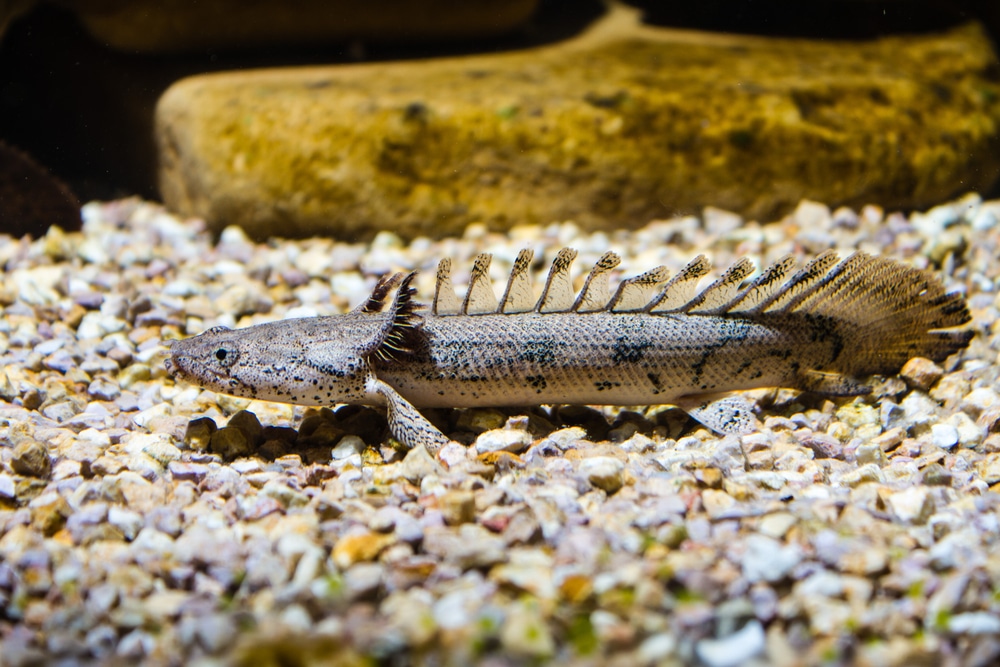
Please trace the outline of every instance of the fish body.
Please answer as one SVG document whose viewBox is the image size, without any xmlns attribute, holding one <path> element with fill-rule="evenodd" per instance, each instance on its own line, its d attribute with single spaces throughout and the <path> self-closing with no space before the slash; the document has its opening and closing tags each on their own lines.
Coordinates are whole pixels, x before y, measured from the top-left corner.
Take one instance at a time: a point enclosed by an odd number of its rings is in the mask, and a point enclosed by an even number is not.
<svg viewBox="0 0 1000 667">
<path fill-rule="evenodd" d="M 498 301 L 487 278 L 489 255 L 477 258 L 465 300 L 458 300 L 450 283 L 450 262 L 440 264 L 435 298 L 430 308 L 420 308 L 413 299 L 412 274 L 383 277 L 365 304 L 344 315 L 278 321 L 237 330 L 218 328 L 173 344 L 167 366 L 175 376 L 219 392 L 259 399 L 310 405 L 349 403 L 387 406 L 392 433 L 405 445 L 438 447 L 448 439 L 421 416 L 416 407 L 520 406 L 537 404 L 678 405 L 715 431 L 742 434 L 753 429 L 752 407 L 726 392 L 763 387 L 787 387 L 843 396 L 866 394 L 865 375 L 897 372 L 909 357 L 922 356 L 940 361 L 967 345 L 971 331 L 945 331 L 970 320 L 964 301 L 929 274 L 888 259 L 858 253 L 841 262 L 827 252 L 793 275 L 788 257 L 749 281 L 754 266 L 743 260 L 698 293 L 695 284 L 708 268 L 700 256 L 670 281 L 662 266 L 621 284 L 612 296 L 607 279 L 618 258 L 609 252 L 595 265 L 579 295 L 573 292 L 568 272 L 575 253 L 564 249 L 554 261 L 541 296 L 537 300 L 527 278 L 530 253 L 519 255 L 502 298 Z"/>
</svg>

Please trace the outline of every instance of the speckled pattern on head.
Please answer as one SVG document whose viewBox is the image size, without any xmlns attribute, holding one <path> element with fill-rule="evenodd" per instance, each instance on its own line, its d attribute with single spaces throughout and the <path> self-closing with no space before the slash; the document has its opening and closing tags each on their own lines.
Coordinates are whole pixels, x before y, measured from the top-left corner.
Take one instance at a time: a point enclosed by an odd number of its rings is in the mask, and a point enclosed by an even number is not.
<svg viewBox="0 0 1000 667">
<path fill-rule="evenodd" d="M 832 251 L 821 255 L 793 275 L 791 257 L 781 260 L 747 283 L 754 265 L 743 259 L 695 295 L 697 280 L 707 272 L 707 261 L 699 256 L 670 281 L 663 266 L 621 283 L 612 296 L 608 286 L 609 273 L 619 259 L 609 252 L 595 266 L 578 296 L 573 294 L 568 272 L 576 252 L 567 249 L 558 254 L 537 302 L 528 277 L 531 252 L 520 254 L 499 303 L 488 281 L 489 254 L 477 257 L 466 299 L 455 296 L 447 259 L 439 265 L 434 303 L 429 310 L 418 310 L 412 298 L 412 274 L 383 277 L 366 303 L 345 315 L 279 321 L 238 330 L 217 328 L 173 345 L 167 367 L 175 376 L 216 391 L 240 396 L 308 405 L 351 403 L 387 406 L 394 435 L 406 444 L 438 445 L 447 439 L 417 413 L 415 407 L 513 406 L 539 404 L 677 404 L 716 431 L 743 433 L 753 428 L 750 406 L 728 396 L 712 410 L 703 397 L 758 387 L 788 387 L 841 396 L 866 394 L 865 375 L 897 372 L 908 359 L 919 356 L 939 361 L 967 346 L 972 331 L 943 331 L 970 321 L 963 297 L 948 293 L 933 275 L 885 258 L 856 253 L 840 263 Z M 394 288 L 395 294 L 386 313 L 381 310 Z"/>
</svg>

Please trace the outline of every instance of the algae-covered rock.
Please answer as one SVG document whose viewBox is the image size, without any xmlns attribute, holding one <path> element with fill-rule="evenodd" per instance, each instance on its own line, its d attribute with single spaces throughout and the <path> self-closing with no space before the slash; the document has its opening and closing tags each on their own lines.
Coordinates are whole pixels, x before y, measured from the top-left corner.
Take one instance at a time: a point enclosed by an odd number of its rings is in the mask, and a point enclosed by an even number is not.
<svg viewBox="0 0 1000 667">
<path fill-rule="evenodd" d="M 849 42 L 725 35 L 640 26 L 631 12 L 618 8 L 582 36 L 555 46 L 494 55 L 409 62 L 231 72 L 183 79 L 164 94 L 156 111 L 162 194 L 171 209 L 207 218 L 216 229 L 238 223 L 255 236 L 326 234 L 361 239 L 387 227 L 407 236 L 454 234 L 476 220 L 501 230 L 516 224 L 572 219 L 586 228 L 627 227 L 710 204 L 752 217 L 769 217 L 788 209 L 804 197 L 842 205 L 878 200 L 886 207 L 915 206 L 942 199 L 957 190 L 988 187 L 1000 170 L 1000 86 L 989 77 L 998 60 L 980 26 L 973 22 L 938 34 L 896 36 Z"/>
</svg>

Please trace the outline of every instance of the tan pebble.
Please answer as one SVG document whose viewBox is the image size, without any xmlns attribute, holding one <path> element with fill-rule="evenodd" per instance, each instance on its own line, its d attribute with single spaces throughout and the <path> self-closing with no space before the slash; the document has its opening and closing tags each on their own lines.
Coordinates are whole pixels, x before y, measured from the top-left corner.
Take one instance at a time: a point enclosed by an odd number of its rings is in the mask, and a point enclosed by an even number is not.
<svg viewBox="0 0 1000 667">
<path fill-rule="evenodd" d="M 984 459 L 975 463 L 975 469 L 980 476 L 987 484 L 992 485 L 1000 482 L 1000 453 L 991 453 L 986 455 Z"/>
<path fill-rule="evenodd" d="M 954 373 L 942 377 L 930 391 L 930 396 L 935 400 L 950 405 L 957 403 L 969 392 L 970 380 L 959 373 Z"/>
<path fill-rule="evenodd" d="M 616 458 L 608 456 L 594 456 L 581 461 L 579 470 L 593 486 L 603 490 L 611 495 L 621 489 L 625 482 L 624 475 L 624 464 Z"/>
<path fill-rule="evenodd" d="M 350 535 L 338 540 L 333 550 L 332 557 L 335 564 L 339 567 L 345 569 L 358 562 L 369 562 L 374 560 L 382 550 L 398 540 L 392 533 L 382 534 L 369 532 L 356 535 Z"/>
<path fill-rule="evenodd" d="M 944 373 L 943 369 L 931 360 L 921 357 L 914 357 L 907 362 L 901 370 L 899 374 L 910 386 L 921 390 L 926 391 L 943 377 Z"/>
<path fill-rule="evenodd" d="M 902 521 L 909 523 L 920 524 L 926 523 L 927 519 L 935 512 L 935 502 L 927 486 L 914 486 L 907 489 L 894 493 L 888 497 L 887 502 L 894 515 Z"/>
<path fill-rule="evenodd" d="M 900 445 L 905 435 L 905 431 L 900 427 L 895 427 L 871 439 L 871 444 L 877 446 L 884 452 L 888 452 L 894 449 Z"/>
<path fill-rule="evenodd" d="M 72 510 L 65 498 L 53 492 L 36 497 L 29 505 L 32 528 L 40 532 L 47 537 L 51 537 L 64 527 L 67 518 L 72 514 Z"/>
<path fill-rule="evenodd" d="M 506 415 L 499 410 L 488 408 L 464 410 L 460 413 L 455 428 L 459 431 L 467 431 L 478 434 L 483 432 L 501 428 L 507 420 Z"/>
<path fill-rule="evenodd" d="M 97 475 L 105 476 L 110 475 L 114 475 L 126 468 L 124 464 L 118 460 L 107 456 L 101 456 L 92 462 L 90 467 L 92 472 Z"/>
<path fill-rule="evenodd" d="M 711 489 L 707 489 L 702 492 L 702 502 L 709 517 L 716 518 L 734 507 L 737 503 L 736 499 L 723 491 Z"/>
<path fill-rule="evenodd" d="M 951 486 L 953 479 L 952 473 L 943 466 L 938 463 L 932 463 L 923 469 L 921 477 L 922 483 L 931 486 Z"/>
<path fill-rule="evenodd" d="M 527 431 L 521 430 L 494 429 L 483 433 L 477 438 L 475 446 L 477 453 L 483 454 L 488 452 L 503 451 L 518 453 L 525 451 L 533 442 L 533 438 Z"/>
<path fill-rule="evenodd" d="M 856 453 L 856 457 L 857 463 L 861 465 L 870 464 L 874 464 L 880 466 L 884 465 L 886 461 L 885 455 L 881 447 L 873 442 L 869 442 L 858 446 Z"/>
<path fill-rule="evenodd" d="M 475 497 L 471 491 L 449 491 L 439 498 L 440 508 L 446 525 L 456 525 L 473 522 L 476 515 Z"/>
<path fill-rule="evenodd" d="M 22 442 L 15 447 L 10 463 L 14 472 L 23 475 L 41 478 L 47 478 L 51 473 L 52 465 L 48 450 L 43 444 L 33 440 L 28 440 Z"/>
<path fill-rule="evenodd" d="M 118 375 L 118 379 L 119 385 L 123 388 L 128 389 L 137 383 L 150 380 L 152 374 L 149 366 L 141 363 L 132 363 L 124 368 Z"/>
<path fill-rule="evenodd" d="M 976 422 L 977 426 L 985 430 L 987 433 L 994 434 L 1000 433 L 1000 407 L 991 407 L 980 414 Z"/>
<path fill-rule="evenodd" d="M 867 424 L 877 424 L 879 420 L 879 411 L 877 407 L 869 404 L 858 401 L 854 401 L 837 410 L 836 415 L 840 421 L 855 429 Z"/>
<path fill-rule="evenodd" d="M 870 482 L 883 482 L 884 478 L 879 467 L 874 464 L 869 464 L 853 470 L 850 470 L 836 478 L 835 481 L 850 487 L 855 487 Z"/>
<path fill-rule="evenodd" d="M 723 475 L 722 471 L 714 467 L 707 467 L 693 471 L 694 475 L 697 480 L 707 488 L 718 489 L 722 487 L 723 479 Z"/>
<path fill-rule="evenodd" d="M 866 548 L 848 552 L 838 559 L 838 568 L 845 573 L 863 576 L 871 576 L 882 572 L 886 569 L 888 561 L 887 555 L 883 550 L 876 548 Z"/>
<path fill-rule="evenodd" d="M 786 512 L 777 512 L 768 515 L 760 519 L 758 526 L 761 533 L 770 537 L 777 539 L 783 538 L 788 531 L 799 521 L 793 514 Z"/>
</svg>

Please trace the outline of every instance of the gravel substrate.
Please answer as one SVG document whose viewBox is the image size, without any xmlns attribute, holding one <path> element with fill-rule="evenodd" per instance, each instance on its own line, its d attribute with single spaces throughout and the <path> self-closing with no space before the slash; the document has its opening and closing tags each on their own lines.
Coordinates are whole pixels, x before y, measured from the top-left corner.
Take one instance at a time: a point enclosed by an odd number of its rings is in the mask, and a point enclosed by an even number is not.
<svg viewBox="0 0 1000 667">
<path fill-rule="evenodd" d="M 152 204 L 131 200 L 85 206 L 82 233 L 52 231 L 38 241 L 0 237 L 0 305 L 0 661 L 5 665 L 134 661 L 150 664 L 531 664 L 551 658 L 566 664 L 672 665 L 989 665 L 1000 659 L 1000 365 L 1000 204 L 971 196 L 909 217 L 870 206 L 858 213 L 804 201 L 788 219 L 764 226 L 711 208 L 701 216 L 659 221 L 631 234 L 583 234 L 572 223 L 518 228 L 503 237 L 472 225 L 462 238 L 405 243 L 389 232 L 362 246 L 318 240 L 256 244 L 232 227 L 215 243 L 198 222 L 178 220 Z M 367 408 L 306 409 L 225 397 L 173 382 L 162 367 L 168 341 L 218 325 L 241 326 L 279 318 L 341 312 L 361 301 L 382 272 L 418 269 L 419 296 L 430 298 L 437 259 L 453 257 L 457 284 L 464 284 L 475 253 L 490 249 L 499 284 L 520 247 L 534 247 L 539 274 L 564 244 L 578 248 L 580 274 L 607 249 L 617 250 L 632 275 L 664 263 L 674 271 L 703 251 L 722 269 L 743 254 L 762 264 L 792 251 L 804 260 L 830 247 L 887 254 L 936 270 L 951 288 L 967 292 L 976 336 L 965 353 L 943 365 L 914 359 L 899 377 L 876 378 L 872 396 L 838 402 L 780 389 L 749 392 L 759 407 L 762 430 L 741 439 L 715 436 L 669 406 L 635 409 L 549 408 L 434 411 L 430 416 L 457 440 L 433 459 L 425 451 L 401 452 L 387 438 L 384 417 Z"/>
</svg>

